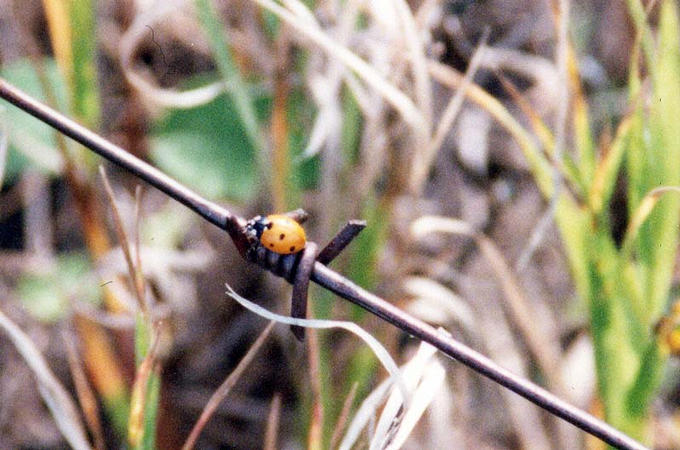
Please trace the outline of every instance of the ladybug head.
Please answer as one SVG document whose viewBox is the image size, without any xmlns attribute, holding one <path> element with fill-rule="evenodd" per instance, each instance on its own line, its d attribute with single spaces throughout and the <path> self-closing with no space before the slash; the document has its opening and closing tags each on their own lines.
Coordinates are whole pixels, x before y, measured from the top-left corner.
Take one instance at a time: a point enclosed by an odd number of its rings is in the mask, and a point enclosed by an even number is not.
<svg viewBox="0 0 680 450">
<path fill-rule="evenodd" d="M 258 239 L 261 237 L 264 230 L 271 227 L 271 223 L 264 217 L 259 215 L 248 221 L 246 228 L 247 232 L 251 233 L 253 235 Z"/>
</svg>

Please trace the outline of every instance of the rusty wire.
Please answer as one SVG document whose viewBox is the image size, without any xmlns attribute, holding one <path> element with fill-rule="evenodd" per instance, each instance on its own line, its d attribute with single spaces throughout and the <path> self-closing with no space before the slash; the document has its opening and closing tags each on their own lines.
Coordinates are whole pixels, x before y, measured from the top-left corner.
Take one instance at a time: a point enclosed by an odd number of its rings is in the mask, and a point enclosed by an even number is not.
<svg viewBox="0 0 680 450">
<path fill-rule="evenodd" d="M 312 281 L 372 313 L 407 333 L 429 343 L 445 354 L 586 432 L 617 448 L 641 450 L 647 448 L 640 443 L 605 422 L 570 404 L 530 381 L 514 374 L 498 365 L 490 359 L 398 308 L 381 298 L 365 290 L 317 260 L 314 264 L 311 276 Z M 250 244 L 243 230 L 246 220 L 207 200 L 154 167 L 137 158 L 121 148 L 40 102 L 0 78 L 0 96 L 11 103 L 49 125 L 103 157 L 127 170 L 186 206 L 210 222 L 228 232 L 240 254 L 246 259 L 291 281 L 295 265 L 292 258 L 282 258 L 277 267 L 264 259 L 253 255 L 247 256 Z"/>
</svg>

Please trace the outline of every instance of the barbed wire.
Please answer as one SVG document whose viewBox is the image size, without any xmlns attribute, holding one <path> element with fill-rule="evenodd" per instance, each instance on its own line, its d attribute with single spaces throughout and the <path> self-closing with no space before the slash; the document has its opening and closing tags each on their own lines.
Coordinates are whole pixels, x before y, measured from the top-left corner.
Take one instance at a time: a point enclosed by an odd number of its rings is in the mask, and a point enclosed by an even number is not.
<svg viewBox="0 0 680 450">
<path fill-rule="evenodd" d="M 572 405 L 532 382 L 508 371 L 480 353 L 468 347 L 447 334 L 414 317 L 327 267 L 322 262 L 316 261 L 312 269 L 311 280 L 339 296 L 359 306 L 409 334 L 431 344 L 444 354 L 507 388 L 547 411 L 611 445 L 621 449 L 639 450 L 648 448 L 603 421 Z M 16 106 L 110 161 L 129 171 L 227 232 L 243 258 L 291 281 L 291 273 L 277 272 L 265 259 L 248 257 L 251 244 L 244 231 L 246 220 L 201 196 L 154 167 L 136 157 L 97 134 L 28 95 L 0 78 L 0 96 Z"/>
</svg>

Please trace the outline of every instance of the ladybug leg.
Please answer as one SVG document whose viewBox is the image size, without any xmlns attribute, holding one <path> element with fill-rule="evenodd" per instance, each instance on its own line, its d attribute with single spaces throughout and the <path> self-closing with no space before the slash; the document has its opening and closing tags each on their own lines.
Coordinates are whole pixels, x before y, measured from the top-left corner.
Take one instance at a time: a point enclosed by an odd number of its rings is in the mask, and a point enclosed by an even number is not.
<svg viewBox="0 0 680 450">
<path fill-rule="evenodd" d="M 366 222 L 362 220 L 350 220 L 323 249 L 319 254 L 317 258 L 318 261 L 325 265 L 329 264 L 334 259 L 339 255 L 342 251 L 366 226 Z"/>
<path fill-rule="evenodd" d="M 296 318 L 306 318 L 307 314 L 308 287 L 316 259 L 318 248 L 317 244 L 313 242 L 308 242 L 301 255 L 295 275 L 293 285 L 291 304 L 291 317 Z M 291 330 L 298 340 L 303 341 L 305 334 L 305 328 L 292 325 Z"/>
</svg>

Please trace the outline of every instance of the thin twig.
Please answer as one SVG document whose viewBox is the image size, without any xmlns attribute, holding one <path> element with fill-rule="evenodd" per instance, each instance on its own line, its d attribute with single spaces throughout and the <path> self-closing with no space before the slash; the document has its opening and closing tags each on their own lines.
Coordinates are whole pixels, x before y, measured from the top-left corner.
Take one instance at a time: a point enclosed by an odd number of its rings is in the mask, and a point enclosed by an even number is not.
<svg viewBox="0 0 680 450">
<path fill-rule="evenodd" d="M 343 298 L 356 304 L 409 334 L 433 345 L 443 353 L 507 388 L 562 419 L 618 448 L 639 450 L 647 448 L 640 443 L 604 422 L 562 400 L 541 387 L 502 368 L 488 358 L 419 320 L 377 296 L 365 290 L 317 261 L 312 274 L 312 280 Z M 0 78 L 0 96 L 113 162 L 130 171 L 194 211 L 210 222 L 228 231 L 242 255 L 248 249 L 239 228 L 246 220 L 205 199 L 150 165 L 140 160 L 91 131 L 37 101 Z"/>
</svg>

